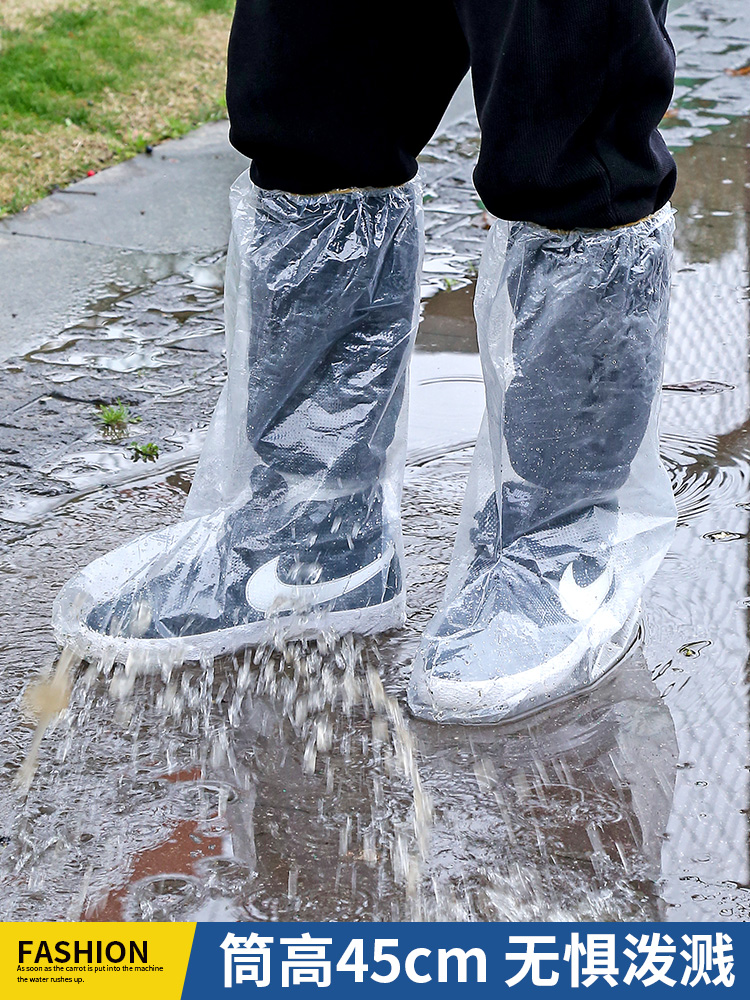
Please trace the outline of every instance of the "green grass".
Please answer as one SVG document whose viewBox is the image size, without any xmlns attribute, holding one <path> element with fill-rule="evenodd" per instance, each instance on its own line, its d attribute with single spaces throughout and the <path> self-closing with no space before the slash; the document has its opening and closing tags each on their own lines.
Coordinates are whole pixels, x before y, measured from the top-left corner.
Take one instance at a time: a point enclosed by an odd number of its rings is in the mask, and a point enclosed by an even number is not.
<svg viewBox="0 0 750 1000">
<path fill-rule="evenodd" d="M 132 456 L 133 461 L 143 460 L 144 461 L 155 461 L 159 454 L 159 446 L 152 442 L 141 444 L 132 441 L 129 446 L 132 450 Z"/>
<path fill-rule="evenodd" d="M 136 44 L 140 33 L 152 34 L 164 28 L 163 12 L 136 5 L 127 21 L 123 13 L 115 12 L 111 18 L 101 11 L 61 12 L 51 15 L 47 28 L 31 35 L 15 33 L 16 37 L 5 38 L 3 57 L 0 61 L 0 125 L 4 126 L 14 119 L 34 118 L 36 124 L 59 122 L 66 119 L 81 125 L 91 121 L 93 101 L 108 87 L 125 88 L 132 84 L 136 74 L 142 73 L 150 59 Z"/>
<path fill-rule="evenodd" d="M 132 417 L 128 406 L 118 399 L 115 404 L 99 404 L 98 413 L 105 435 L 117 437 L 124 434 L 129 424 L 141 422 L 142 417 Z"/>
<path fill-rule="evenodd" d="M 17 210 L 52 186 L 143 149 L 147 143 L 180 134 L 202 121 L 223 115 L 224 51 L 234 0 L 94 0 L 82 9 L 59 9 L 40 17 L 33 17 L 19 30 L 0 29 L 0 215 Z"/>
</svg>

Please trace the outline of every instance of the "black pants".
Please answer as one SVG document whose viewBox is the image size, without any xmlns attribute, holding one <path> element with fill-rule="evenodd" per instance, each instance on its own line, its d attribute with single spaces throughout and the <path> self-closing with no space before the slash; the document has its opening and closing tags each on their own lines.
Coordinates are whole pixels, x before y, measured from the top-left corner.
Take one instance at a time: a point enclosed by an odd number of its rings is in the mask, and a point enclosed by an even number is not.
<svg viewBox="0 0 750 1000">
<path fill-rule="evenodd" d="M 667 0 L 380 0 L 375 4 L 358 4 L 351 0 L 238 0 L 229 48 L 227 96 L 233 146 L 252 159 L 251 176 L 259 187 L 309 194 L 350 187 L 383 187 L 405 183 L 417 173 L 416 158 L 431 137 L 462 77 L 470 66 L 483 140 L 474 183 L 487 208 L 502 219 L 534 221 L 550 228 L 609 227 L 633 222 L 659 209 L 673 192 L 676 169 L 657 128 L 672 96 L 675 56 L 665 28 Z"/>
</svg>

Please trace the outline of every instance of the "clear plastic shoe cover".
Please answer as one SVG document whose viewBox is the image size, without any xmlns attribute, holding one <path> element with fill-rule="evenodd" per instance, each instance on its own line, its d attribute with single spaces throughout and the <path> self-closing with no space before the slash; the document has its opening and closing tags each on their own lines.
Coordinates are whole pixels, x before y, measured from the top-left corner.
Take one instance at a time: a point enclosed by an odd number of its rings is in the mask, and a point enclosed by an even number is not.
<svg viewBox="0 0 750 1000">
<path fill-rule="evenodd" d="M 53 624 L 59 640 L 75 647 L 82 656 L 136 657 L 148 663 L 216 655 L 264 640 L 269 634 L 269 618 L 292 637 L 327 629 L 335 633 L 381 631 L 403 621 L 402 547 L 399 510 L 405 447 L 408 363 L 418 322 L 420 268 L 423 240 L 421 193 L 417 183 L 381 190 L 358 190 L 307 197 L 256 189 L 245 172 L 232 187 L 232 231 L 227 266 L 225 303 L 228 379 L 215 410 L 182 522 L 134 541 L 91 564 L 65 586 L 54 605 Z"/>
<path fill-rule="evenodd" d="M 595 682 L 634 641 L 641 593 L 668 549 L 677 519 L 671 486 L 658 452 L 658 415 L 668 314 L 674 212 L 667 206 L 637 224 L 612 230 L 553 232 L 532 224 L 498 221 L 493 226 L 480 270 L 476 301 L 479 343 L 486 388 L 486 413 L 477 443 L 443 605 L 426 630 L 414 665 L 409 693 L 409 707 L 420 717 L 463 723 L 490 723 L 535 710 Z"/>
</svg>

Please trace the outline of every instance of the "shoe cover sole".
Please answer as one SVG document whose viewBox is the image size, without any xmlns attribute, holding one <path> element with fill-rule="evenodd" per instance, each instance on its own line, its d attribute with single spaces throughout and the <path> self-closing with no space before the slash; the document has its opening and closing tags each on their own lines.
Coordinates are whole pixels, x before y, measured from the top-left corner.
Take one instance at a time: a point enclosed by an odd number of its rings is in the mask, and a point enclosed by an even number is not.
<svg viewBox="0 0 750 1000">
<path fill-rule="evenodd" d="M 642 638 L 639 602 L 625 623 L 607 644 L 615 646 L 610 657 L 597 666 L 596 676 L 586 683 L 579 683 L 526 707 L 511 708 L 507 695 L 507 677 L 494 681 L 470 681 L 432 680 L 428 689 L 425 683 L 419 693 L 420 701 L 416 701 L 417 689 L 410 690 L 408 703 L 411 714 L 422 720 L 447 724 L 472 726 L 500 724 L 506 722 L 518 722 L 552 707 L 558 706 L 600 685 L 616 666 L 632 653 Z M 575 665 L 569 670 L 569 674 L 575 673 Z"/>
<path fill-rule="evenodd" d="M 166 664 L 178 664 L 209 659 L 238 652 L 242 649 L 279 641 L 289 641 L 314 638 L 321 635 L 339 637 L 350 634 L 368 635 L 380 633 L 402 626 L 406 619 L 405 596 L 401 594 L 387 602 L 367 607 L 336 612 L 312 611 L 305 614 L 272 617 L 257 622 L 193 636 L 149 639 L 109 636 L 98 633 L 81 622 L 66 621 L 57 608 L 53 616 L 53 627 L 58 643 L 72 650 L 83 660 L 127 663 L 143 668 L 160 668 Z"/>
</svg>

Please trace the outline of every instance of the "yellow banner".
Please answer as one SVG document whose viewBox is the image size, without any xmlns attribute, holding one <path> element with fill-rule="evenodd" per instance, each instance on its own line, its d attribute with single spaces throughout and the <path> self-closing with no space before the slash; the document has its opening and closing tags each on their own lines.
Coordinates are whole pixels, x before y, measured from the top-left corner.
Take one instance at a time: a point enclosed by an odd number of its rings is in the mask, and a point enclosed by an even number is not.
<svg viewBox="0 0 750 1000">
<path fill-rule="evenodd" d="M 180 1000 L 196 925 L 192 923 L 90 923 L 0 923 L 0 996 L 18 998 L 44 996 L 108 999 L 143 1000 L 153 997 L 159 1000 Z"/>
</svg>

